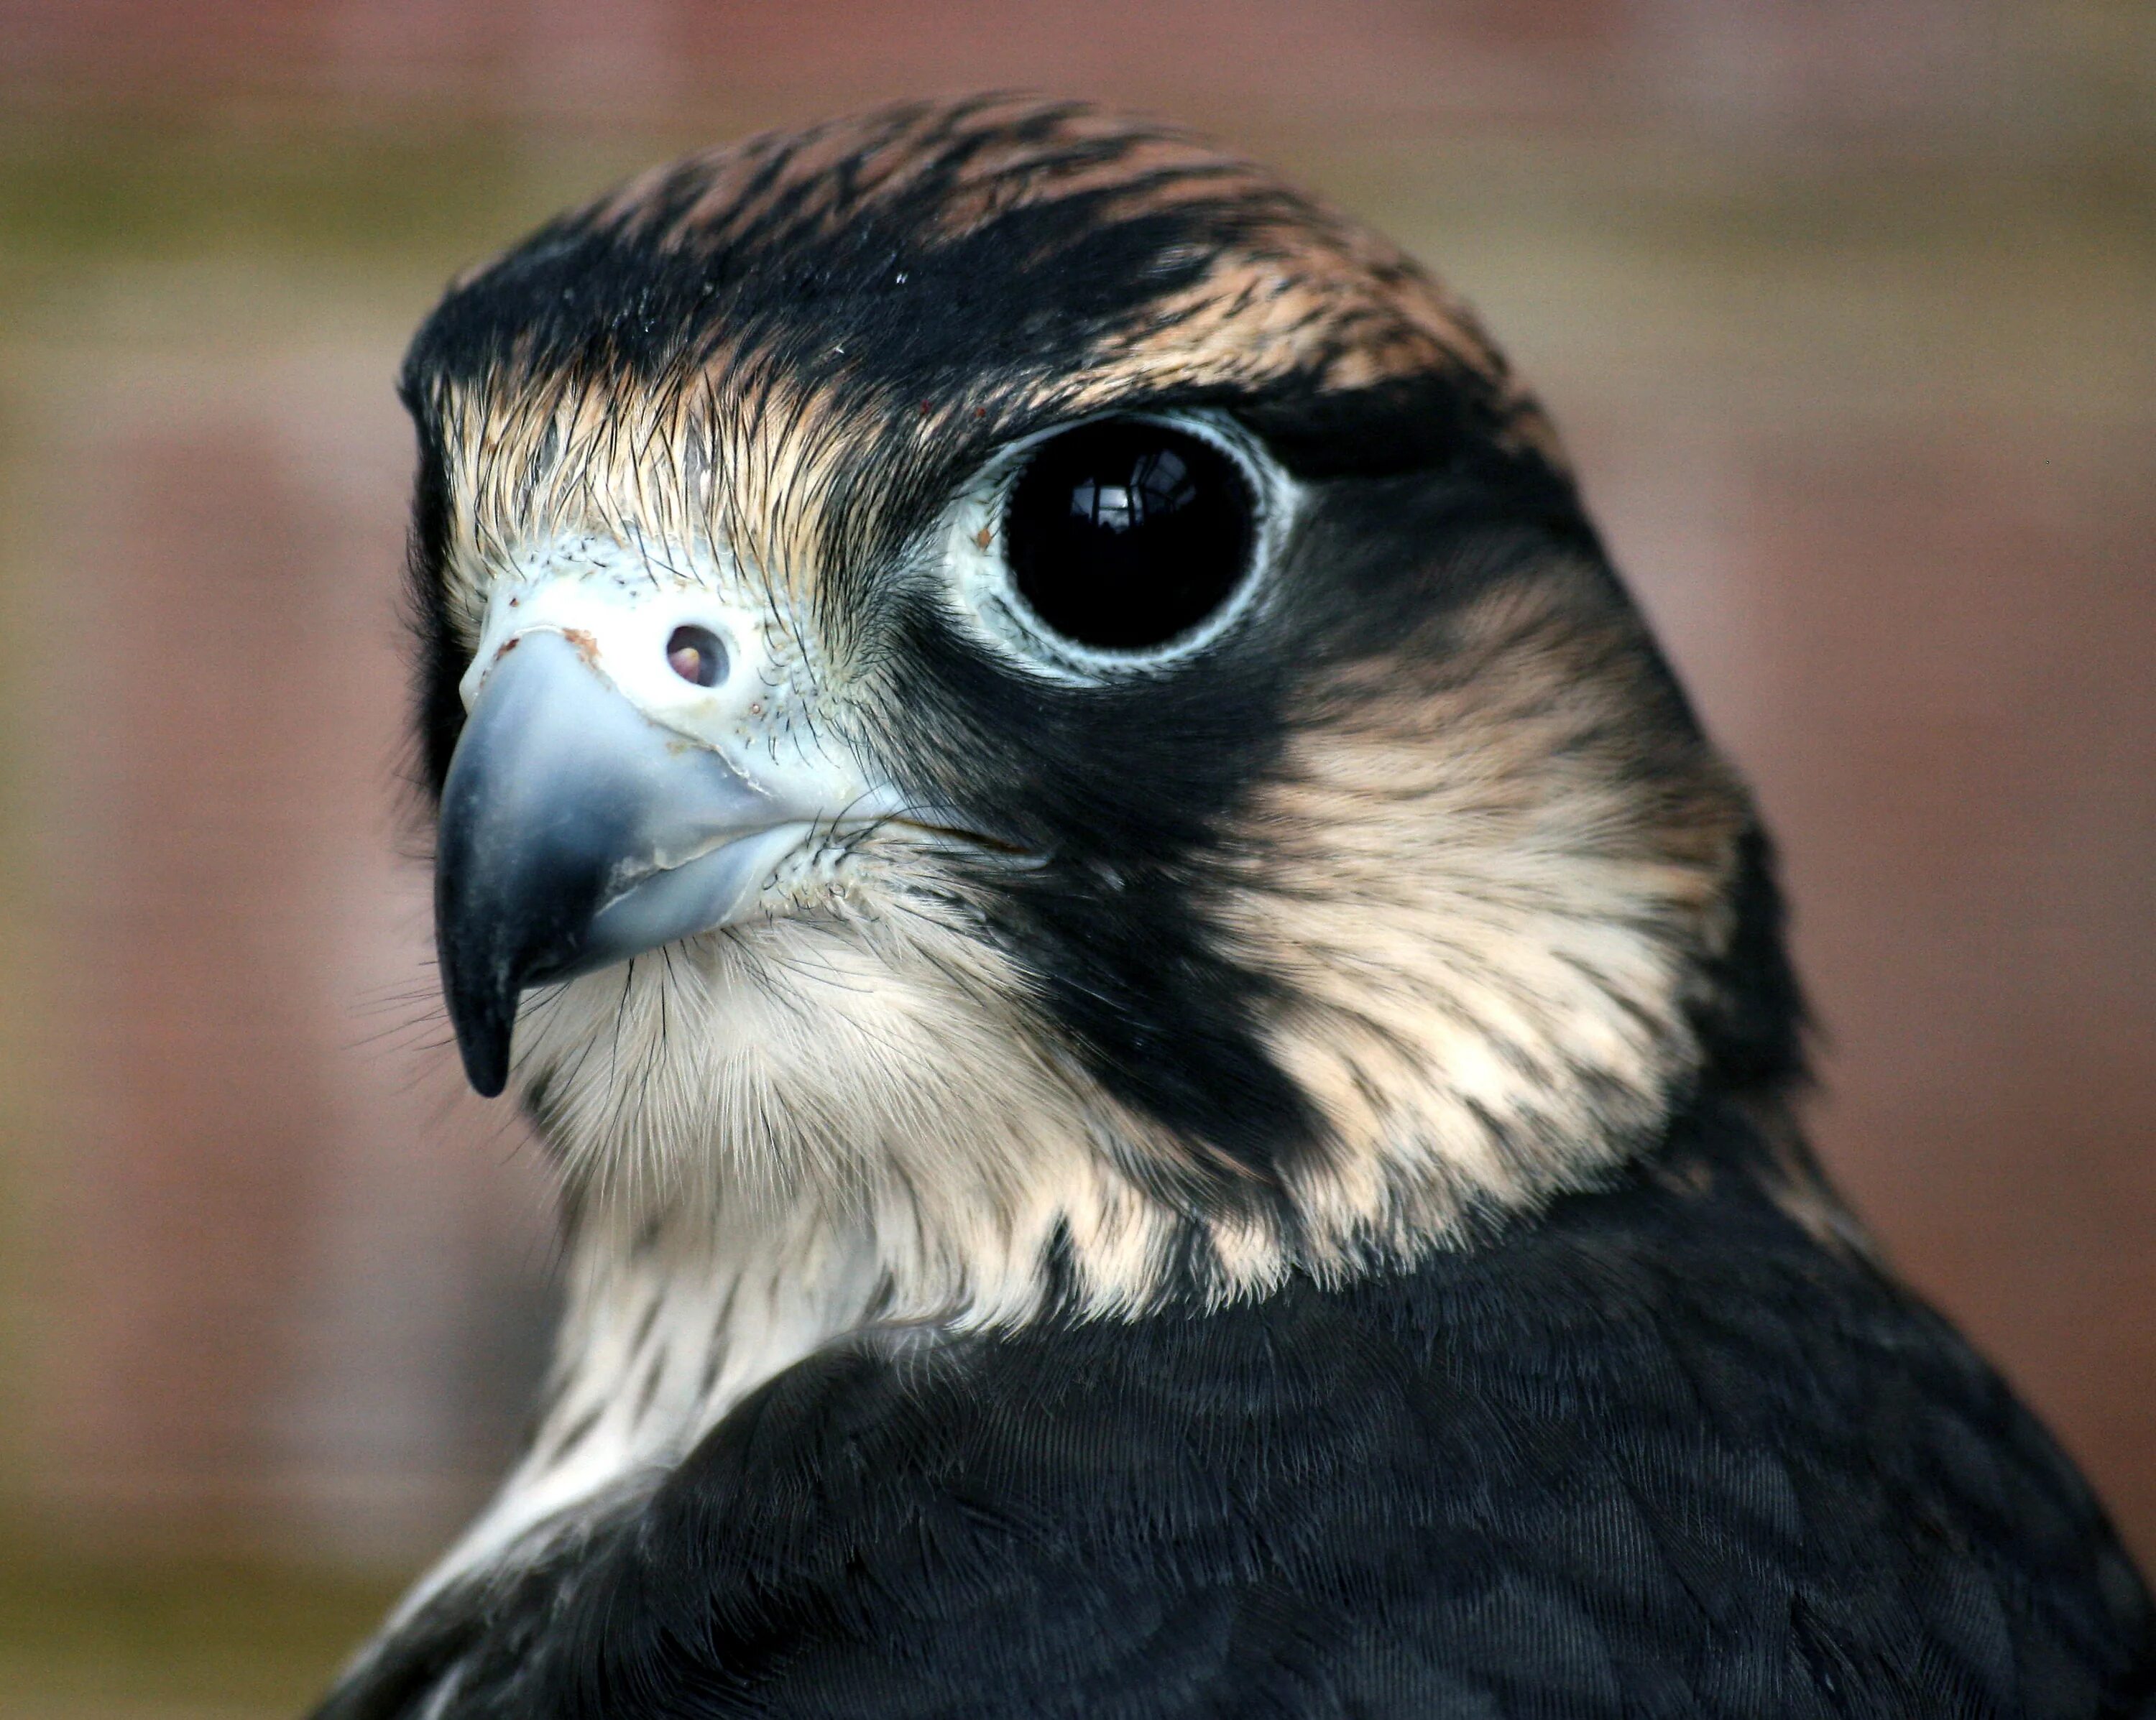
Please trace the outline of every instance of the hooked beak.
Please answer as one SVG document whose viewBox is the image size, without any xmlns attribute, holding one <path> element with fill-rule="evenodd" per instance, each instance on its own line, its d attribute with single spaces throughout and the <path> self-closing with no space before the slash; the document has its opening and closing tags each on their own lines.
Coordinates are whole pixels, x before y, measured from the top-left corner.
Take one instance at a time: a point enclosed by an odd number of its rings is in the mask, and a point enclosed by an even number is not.
<svg viewBox="0 0 2156 1720">
<path fill-rule="evenodd" d="M 467 1075 L 478 1093 L 492 1098 L 506 1088 L 518 1001 L 526 986 L 569 979 L 742 916 L 752 909 L 774 866 L 803 840 L 819 811 L 751 781 L 717 752 L 650 719 L 560 631 L 532 631 L 507 641 L 486 671 L 447 774 L 440 809 L 435 884 L 438 952 L 447 1002 Z"/>
</svg>

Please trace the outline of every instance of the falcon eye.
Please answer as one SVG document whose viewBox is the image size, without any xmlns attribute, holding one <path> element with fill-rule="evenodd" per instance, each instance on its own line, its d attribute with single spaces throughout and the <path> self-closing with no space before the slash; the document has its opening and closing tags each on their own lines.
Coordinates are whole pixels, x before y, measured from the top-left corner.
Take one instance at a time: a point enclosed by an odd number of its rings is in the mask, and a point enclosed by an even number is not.
<svg viewBox="0 0 2156 1720">
<path fill-rule="evenodd" d="M 712 632 L 700 626 L 686 625 L 675 628 L 667 642 L 667 660 L 673 671 L 683 679 L 703 688 L 715 687 L 725 674 L 727 662 L 724 648 Z"/>
<path fill-rule="evenodd" d="M 1163 645 L 1196 628 L 1233 597 L 1250 570 L 1256 537 L 1255 498 L 1236 460 L 1209 441 L 1163 425 L 1140 421 L 1110 421 L 1070 429 L 1040 446 L 1009 492 L 1002 518 L 1005 558 L 1017 591 L 1042 623 L 1075 644 L 1099 650 L 1135 651 Z"/>
</svg>

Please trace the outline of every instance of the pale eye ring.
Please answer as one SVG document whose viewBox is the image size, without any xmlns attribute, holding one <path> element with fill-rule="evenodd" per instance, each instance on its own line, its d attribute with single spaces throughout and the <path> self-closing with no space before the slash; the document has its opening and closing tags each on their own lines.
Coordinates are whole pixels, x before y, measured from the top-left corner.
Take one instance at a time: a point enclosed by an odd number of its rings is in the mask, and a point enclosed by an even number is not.
<svg viewBox="0 0 2156 1720">
<path fill-rule="evenodd" d="M 1300 488 L 1258 439 L 1224 412 L 1198 411 L 1114 413 L 1053 427 L 1004 448 L 976 475 L 947 516 L 946 566 L 958 606 L 994 644 L 1056 679 L 1090 684 L 1166 669 L 1202 652 L 1265 598 L 1274 561 L 1301 504 Z"/>
</svg>

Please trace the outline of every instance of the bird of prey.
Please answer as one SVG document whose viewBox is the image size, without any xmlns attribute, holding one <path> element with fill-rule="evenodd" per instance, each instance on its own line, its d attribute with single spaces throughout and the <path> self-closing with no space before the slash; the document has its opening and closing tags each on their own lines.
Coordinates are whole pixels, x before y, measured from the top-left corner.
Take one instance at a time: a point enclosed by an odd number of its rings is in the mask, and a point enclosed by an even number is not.
<svg viewBox="0 0 2156 1720">
<path fill-rule="evenodd" d="M 562 1190 L 567 1307 L 536 1432 L 497 1497 L 357 1659 L 320 1712 L 329 1720 L 644 1720 L 644 1717 L 2090 1717 L 2138 1712 L 2156 1679 L 2149 1600 L 2084 1482 L 1997 1376 L 1885 1269 L 1801 1140 L 1802 1031 L 1767 838 L 1611 570 L 1548 422 L 1466 310 L 1395 248 L 1257 167 L 1176 131 L 1074 105 L 986 98 L 908 105 L 696 156 L 635 179 L 455 282 L 413 341 L 402 378 L 421 447 L 413 540 L 420 731 L 436 797 L 439 960 L 470 1080 L 529 1113 Z"/>
</svg>

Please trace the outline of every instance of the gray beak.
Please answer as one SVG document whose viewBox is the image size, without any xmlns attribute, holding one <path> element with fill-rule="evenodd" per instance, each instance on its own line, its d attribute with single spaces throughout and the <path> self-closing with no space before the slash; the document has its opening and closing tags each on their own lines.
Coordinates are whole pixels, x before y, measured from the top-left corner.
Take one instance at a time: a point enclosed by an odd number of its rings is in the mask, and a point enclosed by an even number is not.
<svg viewBox="0 0 2156 1720">
<path fill-rule="evenodd" d="M 509 642 L 487 672 L 453 758 L 442 796 L 434 881 L 438 952 L 448 1006 L 471 1085 L 489 1098 L 505 1089 L 519 1000 L 526 987 L 572 978 L 728 921 L 752 909 L 774 866 L 803 839 L 816 809 L 788 805 L 738 772 L 716 753 L 645 717 L 558 631 L 532 631 Z"/>
</svg>

